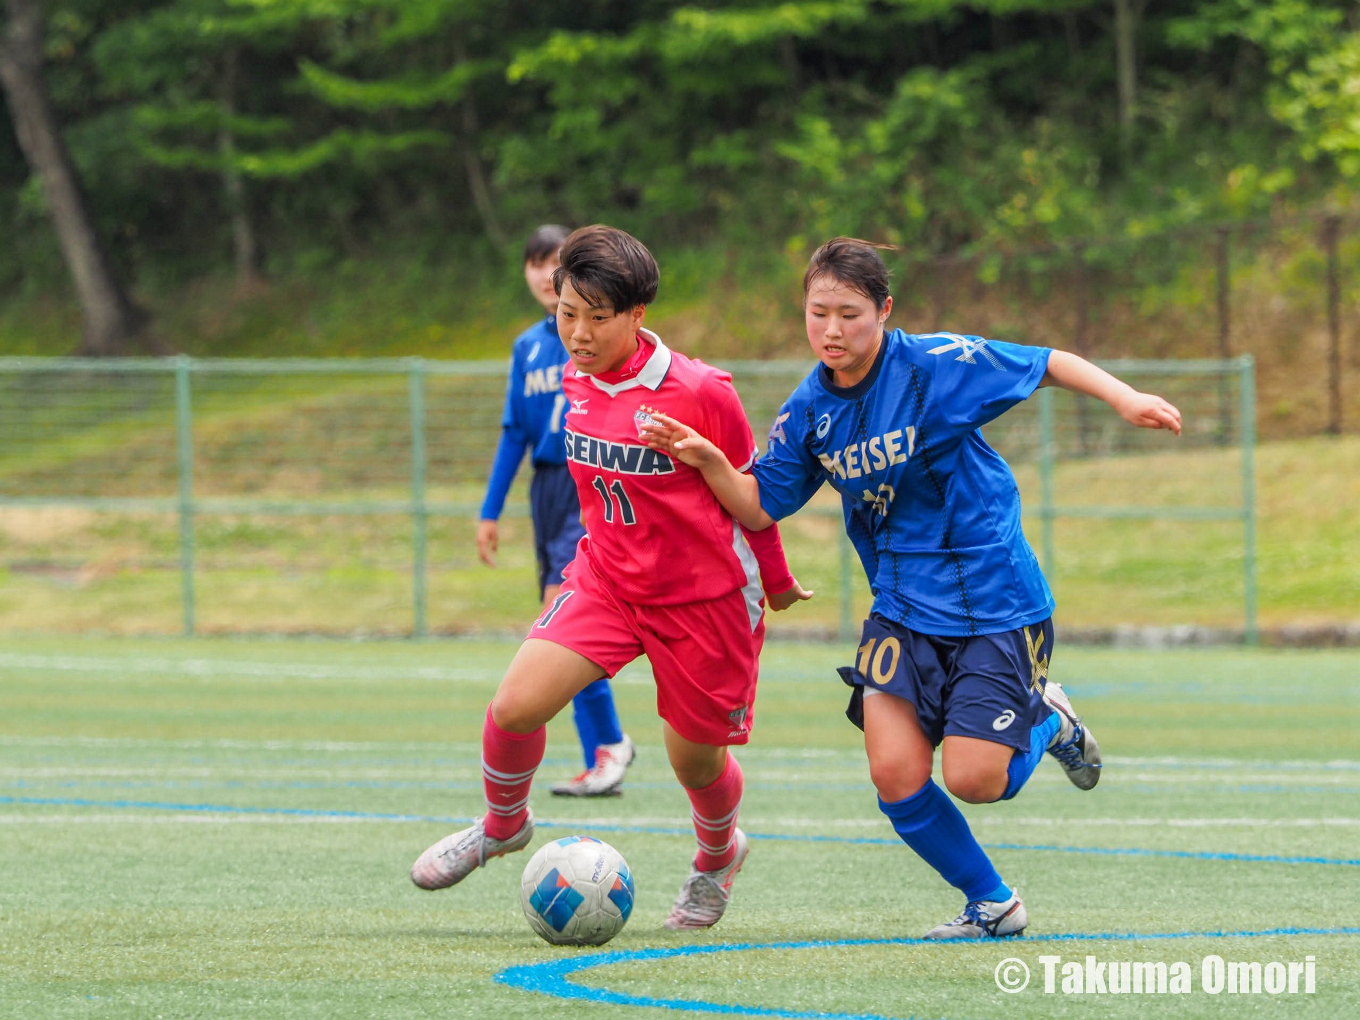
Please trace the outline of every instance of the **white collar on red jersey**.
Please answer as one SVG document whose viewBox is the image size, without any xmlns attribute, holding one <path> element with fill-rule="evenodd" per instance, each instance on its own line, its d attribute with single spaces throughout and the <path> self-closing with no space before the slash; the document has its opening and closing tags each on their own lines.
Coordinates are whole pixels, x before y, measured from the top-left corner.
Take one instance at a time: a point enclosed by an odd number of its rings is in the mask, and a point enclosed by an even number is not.
<svg viewBox="0 0 1360 1020">
<path fill-rule="evenodd" d="M 644 328 L 638 331 L 643 334 L 655 345 L 655 349 L 642 369 L 633 377 L 616 384 L 605 383 L 592 375 L 581 373 L 597 387 L 613 398 L 619 393 L 638 386 L 644 386 L 654 391 L 658 389 L 666 377 L 672 360 L 672 352 L 664 345 L 656 334 Z"/>
</svg>

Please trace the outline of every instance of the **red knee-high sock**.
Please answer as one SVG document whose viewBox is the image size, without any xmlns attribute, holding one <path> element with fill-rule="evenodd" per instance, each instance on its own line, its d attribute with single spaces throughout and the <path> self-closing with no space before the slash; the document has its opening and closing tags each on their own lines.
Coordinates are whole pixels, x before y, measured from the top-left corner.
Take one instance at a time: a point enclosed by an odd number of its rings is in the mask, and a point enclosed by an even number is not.
<svg viewBox="0 0 1360 1020">
<path fill-rule="evenodd" d="M 692 816 L 699 847 L 693 866 L 701 871 L 715 871 L 730 863 L 735 853 L 734 837 L 738 812 L 743 790 L 743 774 L 734 756 L 729 752 L 725 769 L 718 779 L 702 789 L 687 791 L 692 807 Z"/>
<path fill-rule="evenodd" d="M 523 825 L 528 813 L 528 801 L 533 776 L 544 755 L 547 728 L 541 727 L 528 734 L 510 733 L 497 725 L 488 706 L 484 725 L 482 765 L 487 813 L 483 824 L 487 835 L 496 839 L 506 839 L 514 835 Z"/>
</svg>

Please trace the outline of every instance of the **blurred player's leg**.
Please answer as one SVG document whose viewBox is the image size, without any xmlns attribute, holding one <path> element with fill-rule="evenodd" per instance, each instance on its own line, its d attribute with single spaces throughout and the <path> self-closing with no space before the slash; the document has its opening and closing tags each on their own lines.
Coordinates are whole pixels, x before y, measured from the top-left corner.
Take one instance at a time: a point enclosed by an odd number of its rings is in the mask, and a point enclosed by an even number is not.
<svg viewBox="0 0 1360 1020">
<path fill-rule="evenodd" d="M 1049 679 L 1043 691 L 1043 701 L 1054 709 L 1060 720 L 1060 727 L 1047 746 L 1047 750 L 1060 762 L 1070 781 L 1080 789 L 1090 790 L 1097 784 L 1102 766 L 1098 744 L 1089 729 L 1082 724 L 1060 684 Z"/>
<path fill-rule="evenodd" d="M 492 858 L 523 849 L 532 839 L 533 825 L 528 803 L 532 778 L 543 756 L 546 737 L 545 726 L 578 691 L 600 674 L 601 668 L 576 652 L 548 641 L 529 639 L 521 645 L 487 711 L 483 729 L 482 764 L 487 814 L 472 826 L 448 836 L 428 848 L 412 866 L 412 882 L 424 889 L 440 889 L 455 884 Z"/>
<path fill-rule="evenodd" d="M 588 686 L 573 699 L 573 716 L 587 761 L 587 768 L 572 779 L 553 785 L 550 792 L 560 796 L 596 797 L 621 795 L 625 774 L 636 753 L 633 741 L 622 732 L 608 679 L 603 677 Z"/>
<path fill-rule="evenodd" d="M 664 924 L 671 929 L 709 928 L 722 917 L 730 898 L 731 886 L 747 855 L 749 842 L 736 824 L 744 786 L 742 772 L 735 758 L 726 748 L 695 744 L 680 736 L 667 723 L 665 731 L 667 749 L 676 772 L 690 799 L 698 849 L 692 864 L 692 870 Z"/>
</svg>

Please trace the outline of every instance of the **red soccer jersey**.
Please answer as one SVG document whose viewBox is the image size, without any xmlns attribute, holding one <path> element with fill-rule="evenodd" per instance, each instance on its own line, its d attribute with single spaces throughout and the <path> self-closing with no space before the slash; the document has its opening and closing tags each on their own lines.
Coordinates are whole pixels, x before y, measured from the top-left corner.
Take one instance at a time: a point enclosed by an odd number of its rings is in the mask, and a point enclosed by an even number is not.
<svg viewBox="0 0 1360 1020">
<path fill-rule="evenodd" d="M 757 454 L 754 438 L 729 374 L 669 350 L 653 333 L 642 330 L 643 344 L 656 346 L 635 376 L 613 384 L 579 373 L 569 364 L 564 372 L 563 390 L 571 405 L 564 418 L 567 461 L 578 490 L 586 531 L 573 570 L 588 567 L 625 601 L 663 605 L 714 599 L 746 587 L 757 601 L 761 594 L 757 562 L 737 523 L 719 503 L 698 471 L 642 444 L 637 430 L 646 413 L 642 407 L 654 408 L 698 430 L 722 450 L 734 466 L 747 470 Z"/>
</svg>

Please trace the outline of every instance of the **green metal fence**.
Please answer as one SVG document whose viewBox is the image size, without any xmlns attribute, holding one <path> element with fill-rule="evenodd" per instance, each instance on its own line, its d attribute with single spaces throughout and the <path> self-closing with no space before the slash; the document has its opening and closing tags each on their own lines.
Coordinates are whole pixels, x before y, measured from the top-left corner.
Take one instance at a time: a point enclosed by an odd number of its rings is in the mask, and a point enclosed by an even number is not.
<svg viewBox="0 0 1360 1020">
<path fill-rule="evenodd" d="M 505 367 L 500 363 L 399 360 L 210 360 L 180 359 L 0 359 L 0 514 L 64 509 L 86 515 L 51 541 L 0 528 L 0 570 L 11 579 L 8 603 L 0 580 L 0 608 L 12 629 L 76 629 L 153 604 L 151 578 L 178 572 L 178 629 L 187 635 L 201 631 L 200 588 L 207 577 L 215 589 L 335 571 L 328 563 L 370 555 L 379 565 L 346 580 L 357 593 L 407 569 L 407 627 L 411 635 L 481 629 L 489 592 L 509 579 L 477 574 L 471 596 L 431 598 L 430 580 L 469 565 L 468 541 L 446 528 L 474 519 L 498 431 Z M 1241 530 L 1228 558 L 1240 556 L 1243 633 L 1253 643 L 1257 635 L 1254 481 L 1254 376 L 1250 357 L 1226 361 L 1124 361 L 1103 363 L 1138 387 L 1161 392 L 1187 412 L 1182 442 L 1131 428 L 1085 398 L 1047 389 L 986 428 L 987 438 L 1015 467 L 1040 533 L 1036 544 L 1062 604 L 1065 588 L 1120 591 L 1066 567 L 1055 530 L 1060 521 L 1226 522 Z M 849 637 L 871 598 L 838 524 L 839 506 L 824 492 L 785 532 L 796 571 L 824 569 L 822 583 L 839 589 L 819 632 Z M 758 437 L 809 366 L 803 361 L 729 362 Z M 321 522 L 301 537 L 286 537 L 294 556 L 324 545 L 305 569 L 268 563 L 237 570 L 244 544 L 269 557 L 270 530 L 249 522 L 291 520 Z M 314 621 L 299 609 L 302 629 L 334 633 L 352 629 L 319 602 Z M 115 579 L 81 568 L 102 547 Z M 806 616 L 782 615 L 779 627 L 809 629 Z M 271 629 L 224 619 L 209 630 Z M 1127 491 L 1123 502 L 1067 495 Z M 165 630 L 152 607 L 139 631 Z M 526 619 L 533 606 L 527 597 L 507 618 Z M 279 606 L 302 600 L 319 586 L 282 597 Z M 365 529 L 344 538 L 345 522 L 363 520 Z M 1092 522 L 1070 536 L 1079 549 L 1086 531 L 1103 526 Z M 124 563 L 108 549 L 136 548 Z M 507 512 L 522 515 L 522 499 L 515 498 Z M 63 614 L 64 606 L 79 604 L 84 615 Z M 165 528 L 173 520 L 173 556 Z M 50 604 L 47 617 L 28 608 Z M 1192 600 L 1184 622 L 1196 622 Z M 74 576 L 66 591 L 52 585 Z M 1113 608 L 1105 623 L 1122 622 Z"/>
</svg>

